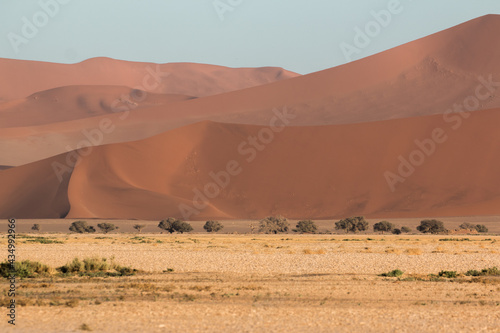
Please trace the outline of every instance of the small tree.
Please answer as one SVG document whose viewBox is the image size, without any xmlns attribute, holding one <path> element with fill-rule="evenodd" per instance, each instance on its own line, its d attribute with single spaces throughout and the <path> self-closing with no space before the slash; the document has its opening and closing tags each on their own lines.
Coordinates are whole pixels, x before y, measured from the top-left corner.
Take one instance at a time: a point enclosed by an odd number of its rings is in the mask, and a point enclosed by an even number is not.
<svg viewBox="0 0 500 333">
<path fill-rule="evenodd" d="M 170 233 L 177 232 L 183 233 L 192 231 L 193 229 L 189 223 L 170 217 L 166 219 L 161 221 L 160 222 L 158 226 L 158 227 L 167 231 Z"/>
<path fill-rule="evenodd" d="M 474 230 L 476 226 L 467 222 L 462 223 L 459 227 L 461 229 Z"/>
<path fill-rule="evenodd" d="M 72 223 L 69 229 L 70 231 L 80 233 L 93 233 L 96 231 L 94 227 L 92 226 L 88 226 L 86 221 L 76 221 Z"/>
<path fill-rule="evenodd" d="M 411 232 L 411 228 L 407 227 L 408 226 L 405 226 L 401 227 L 401 232 L 406 233 Z"/>
<path fill-rule="evenodd" d="M 434 234 L 447 232 L 447 229 L 444 228 L 444 225 L 442 221 L 439 221 L 434 219 L 432 220 L 422 220 L 420 225 L 417 228 L 417 230 L 423 233 L 430 233 Z"/>
<path fill-rule="evenodd" d="M 479 225 L 479 224 L 475 226 L 475 230 L 476 230 L 481 233 L 485 233 L 488 232 L 488 228 L 484 225 Z"/>
<path fill-rule="evenodd" d="M 206 221 L 205 225 L 202 227 L 208 232 L 217 232 L 224 228 L 224 226 L 218 221 L 214 221 L 210 220 L 212 221 Z"/>
<path fill-rule="evenodd" d="M 174 223 L 174 228 L 176 231 L 181 233 L 181 234 L 185 232 L 190 232 L 194 229 L 192 227 L 189 223 L 182 221 L 179 220 Z"/>
<path fill-rule="evenodd" d="M 279 216 L 275 217 L 271 216 L 261 220 L 259 223 L 259 232 L 269 234 L 275 234 L 284 232 L 288 232 L 289 228 L 289 224 L 287 219 L 283 216 Z"/>
<path fill-rule="evenodd" d="M 311 233 L 313 234 L 317 232 L 317 227 L 314 221 L 310 220 L 302 220 L 298 222 L 296 226 L 296 229 L 292 230 L 295 232 L 306 233 Z"/>
<path fill-rule="evenodd" d="M 143 229 L 147 226 L 143 224 L 137 224 L 133 226 L 134 230 L 135 228 L 140 234 L 142 230 Z"/>
<path fill-rule="evenodd" d="M 382 221 L 373 225 L 373 228 L 374 232 L 382 232 L 382 233 L 386 232 L 390 232 L 394 229 L 394 225 L 391 223 L 387 221 Z"/>
<path fill-rule="evenodd" d="M 346 233 L 351 232 L 363 231 L 367 230 L 367 229 L 369 225 L 365 218 L 361 216 L 357 216 L 359 217 L 353 217 L 344 219 L 339 221 L 335 223 L 335 229 L 340 230 L 345 230 Z"/>
<path fill-rule="evenodd" d="M 99 229 L 105 233 L 107 233 L 114 230 L 119 229 L 119 227 L 116 227 L 114 224 L 110 223 L 101 223 L 97 225 Z"/>
<path fill-rule="evenodd" d="M 34 231 L 35 231 L 39 232 L 41 229 L 41 228 L 40 224 L 36 224 L 36 223 L 30 228 Z"/>
<path fill-rule="evenodd" d="M 392 230 L 392 233 L 398 235 L 402 233 L 401 229 L 397 228 L 396 228 Z"/>
<path fill-rule="evenodd" d="M 163 220 L 159 223 L 158 227 L 165 230 L 170 233 L 176 232 L 173 226 L 175 221 L 179 221 L 177 219 L 170 217 L 168 218 Z"/>
</svg>

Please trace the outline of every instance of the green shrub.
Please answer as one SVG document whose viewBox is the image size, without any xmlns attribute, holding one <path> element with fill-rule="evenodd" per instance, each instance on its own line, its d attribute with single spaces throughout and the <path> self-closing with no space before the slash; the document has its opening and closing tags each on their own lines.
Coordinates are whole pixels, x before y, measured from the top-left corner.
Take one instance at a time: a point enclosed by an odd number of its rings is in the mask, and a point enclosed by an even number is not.
<svg viewBox="0 0 500 333">
<path fill-rule="evenodd" d="M 465 222 L 460 225 L 459 226 L 460 229 L 464 229 L 473 230 L 475 229 L 475 225 L 472 224 L 467 222 Z"/>
<path fill-rule="evenodd" d="M 161 221 L 160 222 L 158 226 L 158 227 L 165 230 L 170 233 L 177 232 L 183 233 L 192 231 L 193 229 L 189 223 L 170 217 L 166 219 Z"/>
<path fill-rule="evenodd" d="M 147 226 L 143 224 L 137 224 L 133 226 L 134 230 L 135 228 L 140 234 L 142 230 L 143 229 Z"/>
<path fill-rule="evenodd" d="M 34 238 L 25 239 L 27 240 L 24 242 L 31 243 L 50 244 L 65 244 L 63 243 L 65 242 L 52 239 L 50 239 L 42 237 L 36 237 Z"/>
<path fill-rule="evenodd" d="M 119 229 L 119 227 L 116 227 L 114 224 L 110 223 L 101 223 L 97 225 L 99 229 L 105 233 L 107 233 L 114 230 Z"/>
<path fill-rule="evenodd" d="M 279 233 L 288 232 L 289 228 L 289 224 L 287 219 L 285 217 L 281 216 L 277 216 L 275 217 L 271 216 L 261 220 L 259 223 L 259 232 L 267 234 L 275 234 Z"/>
<path fill-rule="evenodd" d="M 395 269 L 395 270 L 385 273 L 380 274 L 380 276 L 389 277 L 399 277 L 403 275 L 404 273 L 404 272 L 398 269 Z"/>
<path fill-rule="evenodd" d="M 408 226 L 405 226 L 401 227 L 401 232 L 406 233 L 411 232 L 411 228 L 407 227 Z"/>
<path fill-rule="evenodd" d="M 84 271 L 105 271 L 111 269 L 112 267 L 109 262 L 108 263 L 106 258 L 99 259 L 101 258 L 87 258 L 83 260 L 83 267 Z"/>
<path fill-rule="evenodd" d="M 442 271 L 437 274 L 441 277 L 443 277 L 443 276 L 447 278 L 453 278 L 457 277 L 457 272 L 455 271 Z"/>
<path fill-rule="evenodd" d="M 74 221 L 69 228 L 70 231 L 80 233 L 93 233 L 96 231 L 94 227 L 92 226 L 88 226 L 86 221 Z"/>
<path fill-rule="evenodd" d="M 417 230 L 423 233 L 433 233 L 431 234 L 443 233 L 447 232 L 442 221 L 434 220 L 422 220 L 420 225 L 417 228 Z"/>
<path fill-rule="evenodd" d="M 77 274 L 81 276 L 89 276 L 93 277 L 98 276 L 117 276 L 132 275 L 138 271 L 129 267 L 124 267 L 116 264 L 111 261 L 109 261 L 105 258 L 86 258 L 82 261 L 75 257 L 71 262 L 56 269 L 64 274 Z"/>
<path fill-rule="evenodd" d="M 296 229 L 292 230 L 295 232 L 305 233 L 309 233 L 313 234 L 317 232 L 317 227 L 314 221 L 310 220 L 302 220 L 298 222 L 296 226 Z"/>
<path fill-rule="evenodd" d="M 479 224 L 475 226 L 475 230 L 477 230 L 477 232 L 484 233 L 488 232 L 488 228 L 484 225 L 479 225 Z"/>
<path fill-rule="evenodd" d="M 483 276 L 500 276 L 500 271 L 497 267 L 493 267 L 491 268 L 483 269 L 481 272 Z"/>
<path fill-rule="evenodd" d="M 34 231 L 40 231 L 41 229 L 41 228 L 40 224 L 36 224 L 36 223 L 30 228 Z"/>
<path fill-rule="evenodd" d="M 402 233 L 401 229 L 397 228 L 395 229 L 394 230 L 393 228 L 392 233 L 398 235 Z"/>
<path fill-rule="evenodd" d="M 474 270 L 469 270 L 464 274 L 467 276 L 480 276 L 482 275 L 480 271 Z"/>
<path fill-rule="evenodd" d="M 339 221 L 335 223 L 335 229 L 340 230 L 345 230 L 346 233 L 351 232 L 363 231 L 367 230 L 369 224 L 368 223 L 365 219 L 364 217 L 360 216 L 356 217 L 353 217 L 344 219 Z"/>
<path fill-rule="evenodd" d="M 64 273 L 76 273 L 82 271 L 83 271 L 83 262 L 81 262 L 78 258 L 74 258 L 72 262 L 58 268 L 56 269 Z"/>
<path fill-rule="evenodd" d="M 466 276 L 500 276 L 500 271 L 497 267 L 494 267 L 490 268 L 484 269 L 480 271 L 474 270 L 470 270 L 465 273 Z"/>
<path fill-rule="evenodd" d="M 390 232 L 394 229 L 394 225 L 391 223 L 387 221 L 381 221 L 379 222 L 374 224 L 373 227 L 374 232 L 382 232 L 382 233 L 386 232 Z"/>
<path fill-rule="evenodd" d="M 173 227 L 174 222 L 178 221 L 177 219 L 170 217 L 168 218 L 163 220 L 159 222 L 158 227 L 165 230 L 170 233 L 174 233 L 175 231 L 175 229 Z"/>
<path fill-rule="evenodd" d="M 470 241 L 470 239 L 468 238 L 442 238 L 444 239 L 439 239 L 439 241 Z"/>
<path fill-rule="evenodd" d="M 223 229 L 225 227 L 218 221 L 206 221 L 205 225 L 202 227 L 208 232 L 217 232 Z"/>
<path fill-rule="evenodd" d="M 52 271 L 52 269 L 46 265 L 42 264 L 38 262 L 26 260 L 19 262 L 18 260 L 14 265 L 14 270 L 17 278 L 32 278 L 41 276 L 45 276 L 49 275 Z M 0 263 L 0 275 L 3 277 L 8 278 L 12 272 L 11 270 L 12 266 L 9 262 L 5 261 L 5 262 Z"/>
</svg>

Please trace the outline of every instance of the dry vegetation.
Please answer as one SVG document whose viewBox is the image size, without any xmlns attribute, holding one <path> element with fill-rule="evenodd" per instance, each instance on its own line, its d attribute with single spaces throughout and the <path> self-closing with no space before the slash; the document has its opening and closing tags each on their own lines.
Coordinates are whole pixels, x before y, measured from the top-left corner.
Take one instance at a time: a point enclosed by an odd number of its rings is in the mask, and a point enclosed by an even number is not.
<svg viewBox="0 0 500 333">
<path fill-rule="evenodd" d="M 64 276 L 53 271 L 50 275 L 18 281 L 18 297 L 17 328 L 29 332 L 90 330 L 97 332 L 147 331 L 154 332 L 189 331 L 322 332 L 410 331 L 436 332 L 446 325 L 447 329 L 458 331 L 495 331 L 500 325 L 500 276 L 479 275 L 482 269 L 500 265 L 499 236 L 482 236 L 372 235 L 199 235 L 133 235 L 121 234 L 95 235 L 54 234 L 18 239 L 18 261 L 27 259 L 40 262 L 54 268 L 67 264 L 75 258 L 108 257 L 118 264 L 141 270 L 130 276 L 72 275 Z M 0 324 L 1 332 L 15 331 L 3 320 Z M 6 284 L 2 284 L 1 303 L 7 302 Z M 399 268 L 403 274 L 379 276 Z M 468 270 L 477 270 L 477 276 L 464 275 Z M 449 278 L 447 272 L 458 272 L 455 278 Z M 1 239 L 0 246 L 6 246 L 6 236 Z"/>
</svg>

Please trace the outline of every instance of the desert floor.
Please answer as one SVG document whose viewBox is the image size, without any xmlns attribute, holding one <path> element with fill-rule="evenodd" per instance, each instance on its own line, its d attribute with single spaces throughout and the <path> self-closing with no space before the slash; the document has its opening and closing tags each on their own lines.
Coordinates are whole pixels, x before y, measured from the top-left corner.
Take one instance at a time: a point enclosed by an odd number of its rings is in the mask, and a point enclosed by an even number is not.
<svg viewBox="0 0 500 333">
<path fill-rule="evenodd" d="M 17 298 L 16 327 L 9 326 L 5 314 L 0 322 L 0 332 L 73 332 L 87 330 L 98 332 L 412 332 L 496 332 L 500 326 L 500 276 L 472 277 L 463 275 L 453 278 L 433 276 L 444 270 L 464 273 L 468 270 L 500 267 L 500 236 L 486 235 L 325 235 L 308 235 L 286 234 L 277 235 L 179 234 L 136 234 L 116 233 L 87 235 L 65 234 L 17 235 L 17 261 L 31 259 L 57 268 L 75 258 L 104 257 L 142 271 L 132 276 L 107 277 L 51 276 L 17 281 Z M 396 269 L 405 271 L 401 277 L 384 277 L 379 275 Z M 2 279 L 2 304 L 7 304 L 7 282 Z M 7 255 L 7 238 L 3 233 L 0 244 Z"/>
</svg>

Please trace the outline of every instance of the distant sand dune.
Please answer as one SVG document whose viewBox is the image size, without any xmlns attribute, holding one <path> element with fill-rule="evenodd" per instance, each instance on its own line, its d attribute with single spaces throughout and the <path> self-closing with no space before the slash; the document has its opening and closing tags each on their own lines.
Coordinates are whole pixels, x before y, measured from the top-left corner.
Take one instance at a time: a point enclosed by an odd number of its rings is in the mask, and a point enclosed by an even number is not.
<svg viewBox="0 0 500 333">
<path fill-rule="evenodd" d="M 134 111 L 147 107 L 158 105 L 165 105 L 169 103 L 192 99 L 196 97 L 170 94 L 155 94 L 129 88 L 116 86 L 66 86 L 33 94 L 25 99 L 8 102 L 0 105 L 0 128 L 26 127 L 60 123 L 61 122 L 82 119 L 122 112 L 124 107 Z"/>
<path fill-rule="evenodd" d="M 42 62 L 7 59 L 0 59 L 0 100 L 6 101 L 25 98 L 37 92 L 70 85 L 101 85 L 124 86 L 156 93 L 174 94 L 201 97 L 250 87 L 298 76 L 298 74 L 275 67 L 257 68 L 231 68 L 220 66 L 189 63 L 171 63 L 158 65 L 150 63 L 130 62 L 106 58 L 94 58 L 75 64 L 61 64 Z"/>
<path fill-rule="evenodd" d="M 193 84 L 193 89 L 172 90 L 168 92 L 197 96 L 196 87 L 212 87 L 210 83 L 199 78 L 208 75 L 216 82 L 223 81 L 228 92 L 184 101 L 162 100 L 159 96 L 153 105 L 146 103 L 140 112 L 132 112 L 131 116 L 122 121 L 120 114 L 103 114 L 97 112 L 95 117 L 77 120 L 85 109 L 77 106 L 65 123 L 27 122 L 21 127 L 20 120 L 13 120 L 17 128 L 4 128 L 0 134 L 0 150 L 7 153 L 0 157 L 0 164 L 19 165 L 56 155 L 68 151 L 67 146 L 74 147 L 87 137 L 81 131 L 98 127 L 103 118 L 109 119 L 116 127 L 113 132 L 104 136 L 101 144 L 140 140 L 179 127 L 206 120 L 221 122 L 260 125 L 268 125 L 274 108 L 289 107 L 297 116 L 290 126 L 305 126 L 355 123 L 413 117 L 444 113 L 456 106 L 477 110 L 500 108 L 500 64 L 497 60 L 500 56 L 500 44 L 492 42 L 492 36 L 500 34 L 500 15 L 488 15 L 438 33 L 352 63 L 304 76 L 295 76 L 280 69 L 269 68 L 238 71 L 203 65 L 171 65 L 181 75 L 187 75 L 188 79 L 184 80 L 180 76 L 168 84 L 184 86 L 186 80 Z M 61 110 L 47 110 L 47 103 L 33 103 L 37 111 L 58 114 Z M 253 87 L 241 90 L 245 76 L 249 74 Z M 103 63 L 115 64 L 109 59 L 89 60 L 88 66 Z M 81 93 L 83 99 L 97 102 L 98 98 L 90 93 Z M 10 105 L 4 112 L 15 114 L 13 110 L 26 107 L 22 105 Z M 117 66 L 126 67 L 126 62 L 115 62 Z M 120 84 L 132 86 L 125 78 Z M 103 99 L 108 100 L 110 95 L 104 94 Z M 272 82 L 271 78 L 284 80 Z M 172 78 L 178 73 L 173 70 Z M 62 98 L 71 102 L 72 98 Z"/>
<path fill-rule="evenodd" d="M 4 100 L 0 107 L 0 165 L 19 166 L 0 171 L 0 217 L 40 218 L 45 217 L 149 219 L 183 215 L 179 207 L 192 207 L 190 219 L 218 218 L 223 219 L 258 218 L 271 214 L 282 214 L 292 218 L 328 218 L 355 215 L 393 217 L 500 215 L 500 165 L 498 124 L 500 120 L 500 45 L 494 37 L 500 34 L 500 15 L 487 15 L 441 32 L 349 64 L 303 76 L 277 68 L 239 69 L 197 64 L 143 64 L 99 58 L 72 65 L 0 60 L 0 99 Z M 154 83 L 153 66 L 163 76 L 141 101 L 128 101 L 124 110 L 115 113 L 111 106 L 118 98 L 121 102 L 137 92 L 141 83 Z M 228 168 L 236 172 L 223 191 L 214 187 L 211 172 L 217 173 Z M 282 125 L 285 112 L 292 115 L 282 131 L 271 131 L 268 126 Z M 203 191 L 205 186 L 214 193 L 204 200 L 195 190 Z M 74 169 L 71 162 L 78 154 L 85 155 Z M 58 165 L 62 180 L 53 170 Z M 251 141 L 260 134 L 260 144 Z M 409 159 L 416 166 L 404 165 Z M 90 144 L 96 146 L 78 151 Z"/>
</svg>

